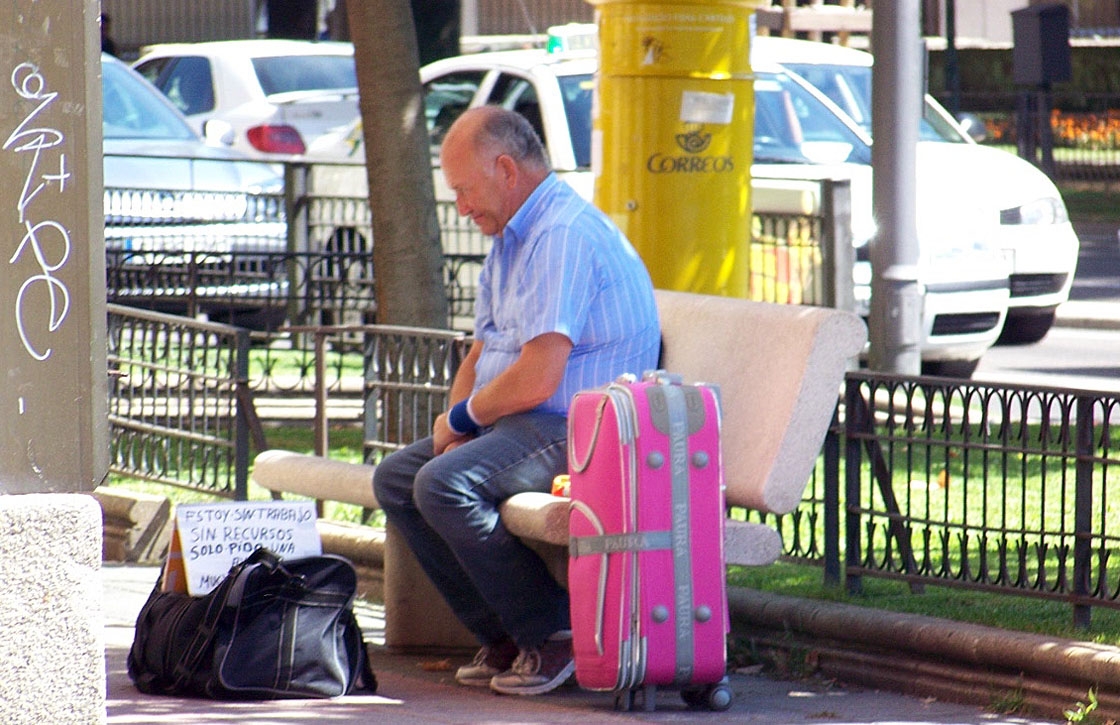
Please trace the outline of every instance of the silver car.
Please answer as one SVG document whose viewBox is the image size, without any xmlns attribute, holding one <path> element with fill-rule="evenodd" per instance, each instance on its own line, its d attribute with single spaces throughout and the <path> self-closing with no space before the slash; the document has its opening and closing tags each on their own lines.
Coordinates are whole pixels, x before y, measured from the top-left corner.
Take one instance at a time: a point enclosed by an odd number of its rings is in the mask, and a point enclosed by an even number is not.
<svg viewBox="0 0 1120 725">
<path fill-rule="evenodd" d="M 201 286 L 203 295 L 230 297 L 233 281 L 229 266 L 235 254 L 284 251 L 286 240 L 282 179 L 275 166 L 251 160 L 239 151 L 202 140 L 167 99 L 135 72 L 116 59 L 102 55 L 105 235 L 110 297 L 121 302 L 144 299 L 148 306 L 168 306 L 185 295 L 183 267 L 210 275 L 215 284 Z M 167 305 L 150 304 L 157 299 Z"/>
</svg>

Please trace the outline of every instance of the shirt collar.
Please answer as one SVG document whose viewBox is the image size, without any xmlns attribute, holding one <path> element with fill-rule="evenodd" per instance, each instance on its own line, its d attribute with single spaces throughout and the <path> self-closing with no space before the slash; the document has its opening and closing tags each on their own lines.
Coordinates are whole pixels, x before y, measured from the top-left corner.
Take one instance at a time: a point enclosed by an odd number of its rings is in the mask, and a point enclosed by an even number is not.
<svg viewBox="0 0 1120 725">
<path fill-rule="evenodd" d="M 524 239 L 537 215 L 543 199 L 550 194 L 552 189 L 560 182 L 554 171 L 550 172 L 534 190 L 514 214 L 507 224 L 501 235 L 503 239 L 513 242 Z"/>
</svg>

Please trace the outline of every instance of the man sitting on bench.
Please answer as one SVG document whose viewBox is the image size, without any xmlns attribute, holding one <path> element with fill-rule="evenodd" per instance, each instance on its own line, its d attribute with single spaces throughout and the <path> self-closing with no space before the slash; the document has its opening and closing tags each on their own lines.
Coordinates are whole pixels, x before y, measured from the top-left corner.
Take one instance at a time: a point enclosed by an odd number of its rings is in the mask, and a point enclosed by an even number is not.
<svg viewBox="0 0 1120 725">
<path fill-rule="evenodd" d="M 443 172 L 462 216 L 469 216 L 494 242 L 481 273 L 476 306 L 475 341 L 451 385 L 452 408 L 435 420 L 432 435 L 386 457 L 376 468 L 373 488 L 389 522 L 397 528 L 450 607 L 483 646 L 474 659 L 455 673 L 460 684 L 486 686 L 500 693 L 530 695 L 550 692 L 573 674 L 568 595 L 550 575 L 543 561 L 501 525 L 498 506 L 515 493 L 548 490 L 553 477 L 567 470 L 566 418 L 569 402 L 577 391 L 605 384 L 624 372 L 638 373 L 656 367 L 661 330 L 649 275 L 633 247 L 608 219 L 552 173 L 540 140 L 524 117 L 496 106 L 468 110 L 451 125 L 440 150 Z"/>
</svg>

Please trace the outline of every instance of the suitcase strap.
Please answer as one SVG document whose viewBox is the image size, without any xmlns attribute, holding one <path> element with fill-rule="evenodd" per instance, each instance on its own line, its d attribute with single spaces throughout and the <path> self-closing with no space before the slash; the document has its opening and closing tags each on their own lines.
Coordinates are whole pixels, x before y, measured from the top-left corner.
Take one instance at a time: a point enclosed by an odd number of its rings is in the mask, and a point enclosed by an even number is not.
<svg viewBox="0 0 1120 725">
<path fill-rule="evenodd" d="M 574 558 L 587 555 L 619 553 L 659 550 L 667 550 L 672 548 L 672 531 L 654 531 L 652 532 L 642 532 L 572 537 L 569 542 L 569 555 Z"/>
<path fill-rule="evenodd" d="M 665 384 L 649 389 L 651 419 L 654 426 L 668 434 L 671 487 L 671 508 L 672 514 L 671 545 L 674 575 L 676 646 L 675 681 L 680 684 L 690 682 L 694 668 L 694 609 L 692 581 L 691 546 L 690 474 L 688 456 L 688 436 L 698 428 L 697 421 L 690 421 L 689 406 L 684 389 L 680 385 Z"/>
</svg>

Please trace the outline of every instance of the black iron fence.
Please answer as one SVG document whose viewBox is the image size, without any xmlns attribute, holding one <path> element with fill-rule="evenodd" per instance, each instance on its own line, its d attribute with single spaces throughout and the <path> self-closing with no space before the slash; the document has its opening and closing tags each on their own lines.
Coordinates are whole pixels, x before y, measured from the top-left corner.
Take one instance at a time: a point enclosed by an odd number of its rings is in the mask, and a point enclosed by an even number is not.
<svg viewBox="0 0 1120 725">
<path fill-rule="evenodd" d="M 1038 141 L 1041 133 L 1048 133 L 1053 147 L 1052 169 L 1048 170 L 1055 180 L 1084 182 L 1090 184 L 1108 184 L 1120 180 L 1120 96 L 1109 93 L 1087 93 L 1075 90 L 1058 91 L 1042 96 L 1025 92 L 1005 93 L 962 94 L 961 109 L 973 113 L 983 121 L 986 136 L 983 143 L 1000 147 L 1023 156 L 1042 168 L 1047 169 Z M 951 100 L 946 93 L 939 98 L 945 104 Z"/>
<path fill-rule="evenodd" d="M 107 325 L 109 383 L 110 471 L 123 476 L 168 485 L 198 489 L 222 497 L 244 499 L 247 493 L 251 430 L 257 426 L 248 384 L 249 333 L 243 329 L 109 304 Z"/>
<path fill-rule="evenodd" d="M 242 207 L 267 210 L 268 214 L 231 215 L 227 221 L 213 220 L 206 224 L 173 224 L 164 216 L 115 214 L 107 218 L 106 286 L 109 302 L 244 326 L 266 334 L 290 326 L 335 326 L 377 324 L 375 273 L 373 265 L 371 216 L 367 200 L 339 193 L 354 183 L 355 165 L 287 165 L 285 196 L 242 194 Z M 847 180 L 788 180 L 805 187 L 807 195 L 819 200 L 816 211 L 804 214 L 756 213 L 752 218 L 750 297 L 756 300 L 851 307 L 850 189 Z M 471 331 L 478 278 L 490 240 L 456 212 L 453 202 L 438 202 L 437 213 L 444 252 L 444 285 L 449 311 L 448 328 Z M 107 193 L 107 199 L 144 197 L 143 191 L 114 189 Z"/>
<path fill-rule="evenodd" d="M 783 535 L 785 559 L 822 566 L 825 580 L 858 592 L 865 576 L 903 580 L 916 590 L 934 584 L 1069 602 L 1076 625 L 1088 626 L 1092 606 L 1120 607 L 1120 501 L 1109 494 L 1120 476 L 1119 397 L 1109 393 L 851 372 L 813 477 L 799 509 L 781 518 L 752 515 L 776 526 Z M 118 474 L 244 499 L 251 450 L 266 448 L 265 432 L 255 422 L 258 403 L 278 393 L 272 388 L 250 389 L 250 369 L 256 363 L 246 330 L 110 306 L 112 470 Z M 376 462 L 381 455 L 426 434 L 446 403 L 452 379 L 469 340 L 462 332 L 374 325 L 293 329 L 277 334 L 312 338 L 312 379 L 322 382 L 357 379 L 366 460 Z M 315 418 L 327 452 L 325 430 L 336 400 L 322 383 L 314 387 Z M 328 373 L 326 354 L 347 339 L 354 340 L 348 364 Z"/>
<path fill-rule="evenodd" d="M 1109 393 L 849 372 L 840 413 L 801 507 L 791 515 L 769 520 L 781 529 L 787 559 L 822 565 L 826 580 L 859 592 L 863 576 L 906 580 L 916 591 L 927 583 L 1070 602 L 1076 626 L 1088 627 L 1092 606 L 1120 607 L 1120 502 L 1109 493 L 1120 481 L 1120 429 L 1112 426 L 1120 417 L 1120 399 Z"/>
<path fill-rule="evenodd" d="M 241 500 L 248 497 L 248 468 L 253 453 L 268 449 L 268 434 L 261 422 L 262 413 L 274 420 L 293 417 L 314 422 L 317 454 L 327 455 L 329 422 L 343 418 L 362 423 L 364 456 L 370 462 L 428 433 L 437 415 L 446 409 L 452 378 L 465 353 L 467 337 L 463 332 L 377 325 L 296 327 L 255 336 L 243 328 L 110 304 L 108 312 L 109 411 L 111 472 L 125 477 Z M 291 343 L 300 339 L 309 341 L 305 348 Z"/>
</svg>

